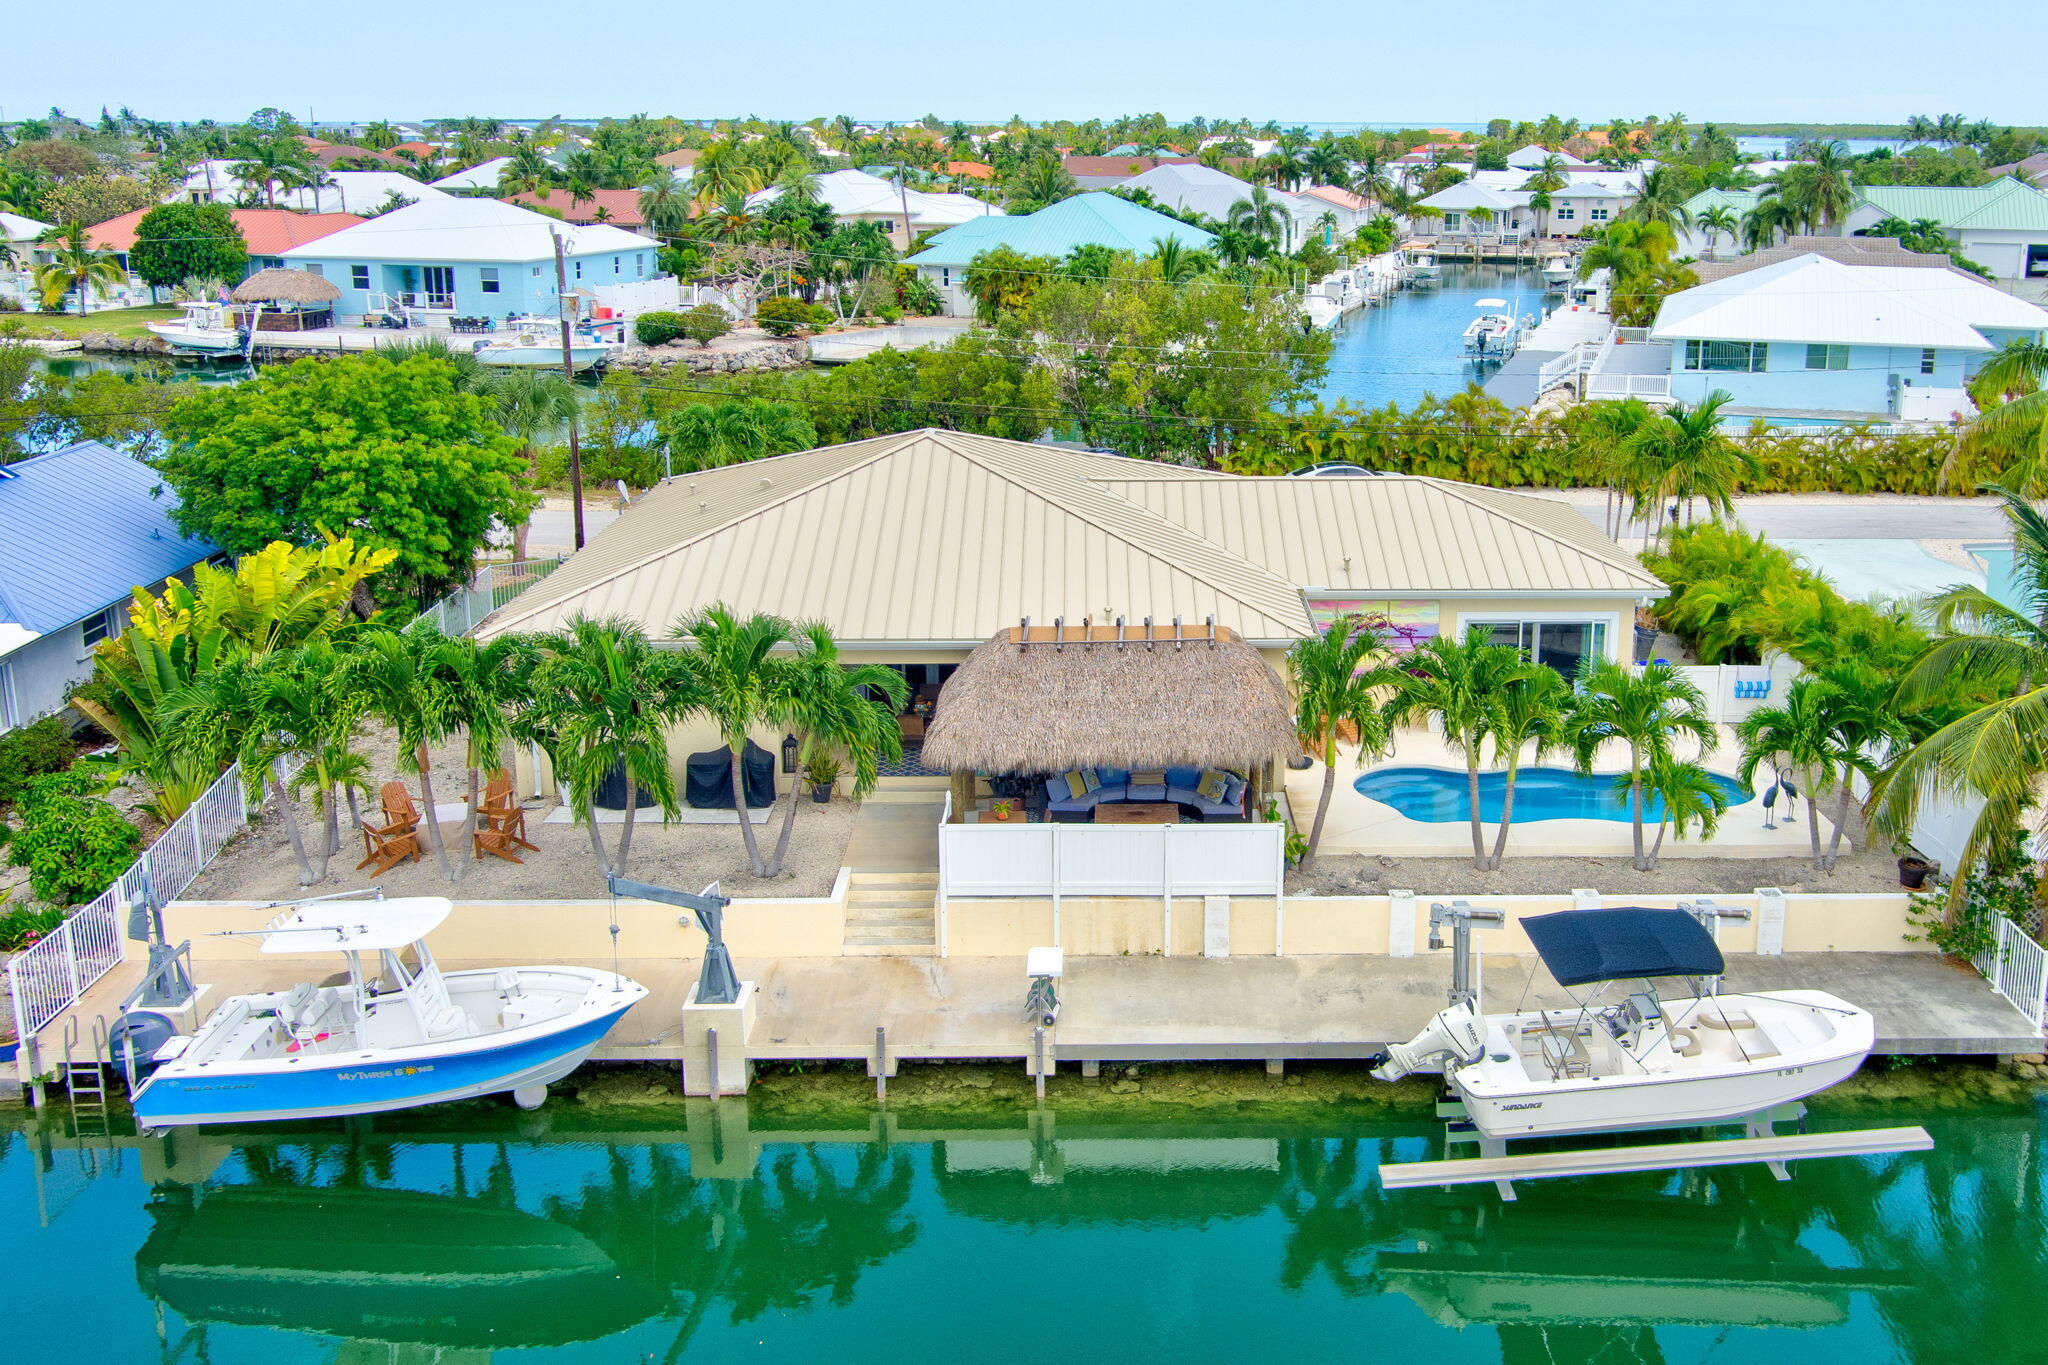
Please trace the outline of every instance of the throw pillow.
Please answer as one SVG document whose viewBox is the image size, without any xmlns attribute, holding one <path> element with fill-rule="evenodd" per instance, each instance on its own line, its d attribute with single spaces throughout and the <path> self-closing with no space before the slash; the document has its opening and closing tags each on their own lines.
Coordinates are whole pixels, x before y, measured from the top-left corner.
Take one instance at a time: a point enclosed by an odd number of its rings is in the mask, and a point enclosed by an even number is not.
<svg viewBox="0 0 2048 1365">
<path fill-rule="evenodd" d="M 1248 784 L 1246 779 L 1231 774 L 1227 779 L 1223 795 L 1224 804 L 1236 808 L 1241 808 L 1243 795 Z"/>
<path fill-rule="evenodd" d="M 1068 788 L 1070 798 L 1079 799 L 1086 795 L 1090 789 L 1084 776 L 1080 771 L 1070 771 L 1063 775 Z"/>
<path fill-rule="evenodd" d="M 1091 793 L 1097 791 L 1103 785 L 1100 774 L 1093 768 L 1081 771 L 1086 791 Z"/>
<path fill-rule="evenodd" d="M 1222 798 L 1227 780 L 1226 775 L 1218 770 L 1204 770 L 1196 789 L 1197 795 L 1206 801 L 1215 802 Z"/>
</svg>

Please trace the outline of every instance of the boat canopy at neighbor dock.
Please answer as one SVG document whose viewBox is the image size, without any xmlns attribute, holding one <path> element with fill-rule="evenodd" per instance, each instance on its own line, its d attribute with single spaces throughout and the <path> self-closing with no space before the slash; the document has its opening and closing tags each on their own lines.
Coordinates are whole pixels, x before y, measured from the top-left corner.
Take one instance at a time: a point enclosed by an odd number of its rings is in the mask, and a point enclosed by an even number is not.
<svg viewBox="0 0 2048 1365">
<path fill-rule="evenodd" d="M 1554 978 L 1563 986 L 1650 976 L 1718 976 L 1726 970 L 1723 956 L 1704 926 L 1685 910 L 1619 907 L 1610 909 L 1576 910 L 1525 918 L 1521 926 Z"/>
</svg>

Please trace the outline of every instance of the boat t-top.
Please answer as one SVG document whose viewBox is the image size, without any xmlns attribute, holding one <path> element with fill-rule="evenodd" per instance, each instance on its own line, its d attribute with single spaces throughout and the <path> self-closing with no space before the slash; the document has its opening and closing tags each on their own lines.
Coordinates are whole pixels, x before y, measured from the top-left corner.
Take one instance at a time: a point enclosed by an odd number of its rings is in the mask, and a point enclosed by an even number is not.
<svg viewBox="0 0 2048 1365">
<path fill-rule="evenodd" d="M 559 318 L 526 317 L 507 320 L 505 332 L 476 342 L 473 354 L 483 364 L 506 367 L 559 368 L 564 361 Z M 602 336 L 587 323 L 573 326 L 568 353 L 570 365 L 579 372 L 601 364 L 623 347 L 623 340 Z"/>
<path fill-rule="evenodd" d="M 133 1090 L 133 1107 L 143 1127 L 316 1118 L 374 1113 L 508 1092 L 525 1108 L 538 1107 L 548 1085 L 572 1072 L 646 990 L 631 979 L 606 971 L 570 966 L 514 966 L 443 973 L 423 941 L 453 910 L 441 896 L 355 901 L 329 897 L 300 902 L 256 932 L 262 955 L 301 958 L 338 952 L 346 965 L 346 981 L 334 985 L 296 984 L 287 990 L 230 997 L 190 1036 L 174 1036 L 167 1016 L 134 1010 L 116 1026 L 132 1057 L 148 1056 L 148 1078 Z"/>
<path fill-rule="evenodd" d="M 1434 284 L 1441 279 L 1441 268 L 1434 254 L 1428 251 L 1422 251 L 1415 255 L 1409 265 L 1409 277 L 1415 284 Z"/>
<path fill-rule="evenodd" d="M 1556 253 L 1546 257 L 1542 263 L 1541 270 L 1545 283 L 1555 289 L 1561 289 L 1571 278 L 1574 272 L 1574 268 L 1569 257 L 1563 253 Z"/>
<path fill-rule="evenodd" d="M 179 320 L 145 323 L 146 329 L 177 352 L 198 355 L 239 355 L 244 349 L 248 335 L 235 321 L 232 305 L 222 301 L 187 301 L 180 305 L 184 315 Z"/>
<path fill-rule="evenodd" d="M 1452 923 L 1458 938 L 1451 1001 L 1410 1043 L 1393 1047 L 1373 1075 L 1389 1082 L 1418 1072 L 1441 1071 L 1482 1140 L 1725 1124 L 1764 1114 L 1834 1085 L 1855 1073 L 1874 1043 L 1872 1014 L 1823 991 L 1802 990 L 1722 994 L 1717 989 L 1725 961 L 1704 921 L 1707 916 L 1747 915 L 1733 910 L 1621 908 L 1569 911 L 1518 920 L 1555 982 L 1566 988 L 1630 981 L 1641 984 L 1618 999 L 1602 1000 L 1598 991 L 1568 1007 L 1484 1013 L 1471 977 L 1469 933 L 1472 922 L 1501 924 L 1503 912 L 1460 905 L 1431 907 L 1431 944 L 1440 948 L 1442 923 Z M 1688 978 L 1688 993 L 1660 999 L 1654 978 Z"/>
<path fill-rule="evenodd" d="M 1519 336 L 1519 325 L 1509 308 L 1507 300 L 1495 298 L 1477 300 L 1475 306 L 1483 312 L 1468 325 L 1463 334 L 1464 348 L 1467 354 L 1483 357 L 1505 358 L 1514 352 Z"/>
</svg>

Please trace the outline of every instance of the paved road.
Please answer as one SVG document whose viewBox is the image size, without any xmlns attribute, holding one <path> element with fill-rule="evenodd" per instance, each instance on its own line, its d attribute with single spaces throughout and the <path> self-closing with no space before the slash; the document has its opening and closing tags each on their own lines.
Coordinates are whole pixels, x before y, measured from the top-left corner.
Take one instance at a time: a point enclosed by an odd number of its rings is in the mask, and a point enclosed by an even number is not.
<svg viewBox="0 0 2048 1365">
<path fill-rule="evenodd" d="M 1770 494 L 1736 499 L 1737 518 L 1749 529 L 1776 538 L 1819 539 L 1917 540 L 1938 539 L 1964 540 L 2005 538 L 2005 523 L 1996 501 L 1980 498 L 1909 497 L 1892 495 Z M 1596 527 L 1602 521 L 1605 498 L 1598 490 L 1569 490 L 1541 495 L 1574 504 Z"/>
<path fill-rule="evenodd" d="M 573 547 L 572 520 L 566 499 L 551 499 L 534 512 L 530 524 L 528 543 L 529 553 L 567 551 Z M 594 498 L 586 498 L 585 519 L 586 539 L 595 535 L 619 516 L 614 506 L 615 496 L 602 494 Z"/>
</svg>

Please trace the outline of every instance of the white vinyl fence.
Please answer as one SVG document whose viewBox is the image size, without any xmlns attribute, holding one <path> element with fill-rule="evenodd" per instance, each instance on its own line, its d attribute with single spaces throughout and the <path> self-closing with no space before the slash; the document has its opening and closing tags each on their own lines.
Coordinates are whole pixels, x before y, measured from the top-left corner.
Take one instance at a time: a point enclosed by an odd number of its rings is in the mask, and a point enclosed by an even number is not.
<svg viewBox="0 0 2048 1365">
<path fill-rule="evenodd" d="M 422 612 L 406 629 L 429 622 L 448 635 L 467 635 L 493 611 L 505 605 L 553 572 L 563 561 L 559 558 L 523 560 L 483 566 L 467 585 L 450 594 Z"/>
<path fill-rule="evenodd" d="M 2039 1030 L 2048 1014 L 2048 951 L 2021 927 L 2002 915 L 1996 915 L 1996 938 L 1992 946 L 1975 958 L 1974 964 L 1998 993 L 2013 1003 Z"/>
<path fill-rule="evenodd" d="M 144 904 L 160 907 L 184 892 L 223 846 L 246 826 L 251 814 L 245 799 L 242 770 L 239 764 L 230 768 L 101 895 L 72 913 L 59 927 L 7 964 L 16 1038 L 26 1042 L 58 1016 L 126 956 L 126 917 L 129 907 Z"/>
</svg>

